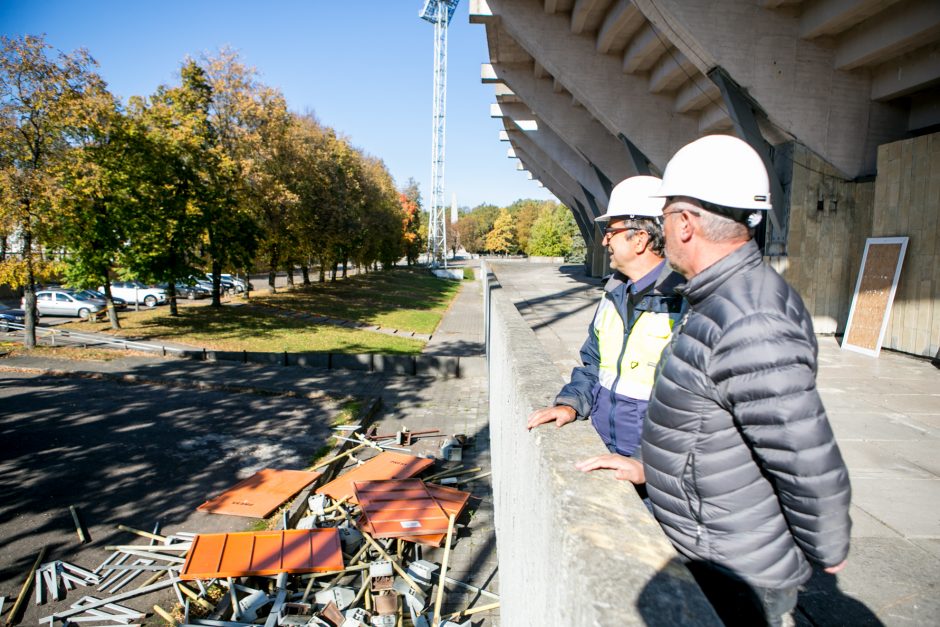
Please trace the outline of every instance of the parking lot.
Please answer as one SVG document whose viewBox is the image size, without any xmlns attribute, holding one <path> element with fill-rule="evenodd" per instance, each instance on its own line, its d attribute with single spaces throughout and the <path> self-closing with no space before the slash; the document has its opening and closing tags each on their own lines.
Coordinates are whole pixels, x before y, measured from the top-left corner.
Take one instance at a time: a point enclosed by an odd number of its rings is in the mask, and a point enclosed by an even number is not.
<svg viewBox="0 0 940 627">
<path fill-rule="evenodd" d="M 201 390 L 69 377 L 55 377 L 6 371 L 0 373 L 0 509 L 0 596 L 14 598 L 40 548 L 46 546 L 45 561 L 60 560 L 93 569 L 107 556 L 104 546 L 138 541 L 115 527 L 120 524 L 151 531 L 158 522 L 161 530 L 207 532 L 244 530 L 254 519 L 196 513 L 196 506 L 262 467 L 301 469 L 309 466 L 312 454 L 327 441 L 330 424 L 339 407 L 332 401 Z M 60 606 L 51 603 L 37 609 L 31 599 L 21 624 L 34 624 Z M 68 506 L 75 505 L 93 541 L 80 545 Z"/>
</svg>

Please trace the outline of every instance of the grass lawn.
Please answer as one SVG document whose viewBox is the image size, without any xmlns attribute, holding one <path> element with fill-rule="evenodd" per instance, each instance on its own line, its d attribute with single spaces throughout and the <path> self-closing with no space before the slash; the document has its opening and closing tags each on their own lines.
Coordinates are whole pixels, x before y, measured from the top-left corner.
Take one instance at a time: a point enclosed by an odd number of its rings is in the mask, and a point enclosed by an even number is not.
<svg viewBox="0 0 940 627">
<path fill-rule="evenodd" d="M 122 331 L 112 332 L 107 322 L 76 322 L 63 326 L 69 329 L 112 333 L 119 336 L 180 343 L 217 350 L 241 350 L 271 352 L 309 352 L 408 354 L 420 353 L 424 345 L 422 341 L 379 333 L 313 323 L 277 315 L 277 309 L 267 313 L 263 309 L 238 306 L 237 302 L 218 309 L 207 306 L 207 302 L 179 301 L 179 317 L 171 317 L 166 306 L 134 312 L 129 310 L 120 314 Z M 296 310 L 358 321 L 419 333 L 432 333 L 450 302 L 459 290 L 460 283 L 436 278 L 421 271 L 399 269 L 395 271 L 354 276 L 344 280 L 276 294 L 251 297 L 251 304 L 269 303 Z"/>
<path fill-rule="evenodd" d="M 460 288 L 460 282 L 440 279 L 431 275 L 425 270 L 412 270 L 401 268 L 393 271 L 356 275 L 334 283 L 318 283 L 288 292 L 252 297 L 253 302 L 274 304 L 298 310 L 357 321 L 400 330 L 426 334 L 433 333 L 450 303 Z"/>
</svg>

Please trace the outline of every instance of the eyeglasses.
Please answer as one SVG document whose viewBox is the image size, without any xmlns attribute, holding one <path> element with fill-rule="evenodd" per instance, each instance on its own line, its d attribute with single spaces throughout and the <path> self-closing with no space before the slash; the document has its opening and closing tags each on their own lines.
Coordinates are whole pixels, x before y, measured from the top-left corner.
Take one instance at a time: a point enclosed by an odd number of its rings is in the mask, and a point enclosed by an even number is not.
<svg viewBox="0 0 940 627">
<path fill-rule="evenodd" d="M 633 227 L 606 227 L 603 232 L 605 237 L 610 238 L 619 233 L 627 231 L 636 231 L 640 229 Z"/>
<path fill-rule="evenodd" d="M 686 209 L 678 209 L 671 211 L 663 211 L 663 220 L 670 215 L 676 214 L 684 212 L 690 213 L 692 215 L 696 216 L 700 216 L 699 212 Z"/>
</svg>

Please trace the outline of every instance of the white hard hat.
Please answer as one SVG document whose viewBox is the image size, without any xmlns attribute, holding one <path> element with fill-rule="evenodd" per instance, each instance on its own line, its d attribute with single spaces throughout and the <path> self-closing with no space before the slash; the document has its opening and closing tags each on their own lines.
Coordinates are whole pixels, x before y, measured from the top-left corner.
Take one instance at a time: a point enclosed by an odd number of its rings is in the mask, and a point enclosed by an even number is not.
<svg viewBox="0 0 940 627">
<path fill-rule="evenodd" d="M 661 185 L 661 179 L 651 176 L 635 176 L 626 179 L 616 185 L 612 190 L 607 212 L 594 220 L 598 222 L 606 222 L 613 218 L 635 217 L 640 218 L 654 218 L 661 217 L 665 202 L 663 198 L 654 196 Z"/>
<path fill-rule="evenodd" d="M 680 149 L 667 164 L 661 187 L 653 195 L 661 197 L 686 196 L 724 207 L 748 210 L 771 210 L 770 191 L 768 173 L 760 156 L 750 145 L 738 138 L 726 135 L 711 135 L 696 140 Z"/>
</svg>

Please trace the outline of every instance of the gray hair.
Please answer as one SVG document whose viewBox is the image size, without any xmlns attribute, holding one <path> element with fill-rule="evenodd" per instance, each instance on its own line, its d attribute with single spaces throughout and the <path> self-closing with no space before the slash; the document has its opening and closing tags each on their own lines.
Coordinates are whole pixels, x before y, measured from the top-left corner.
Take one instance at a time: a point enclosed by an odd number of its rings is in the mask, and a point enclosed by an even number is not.
<svg viewBox="0 0 940 627">
<path fill-rule="evenodd" d="M 752 230 L 748 226 L 729 217 L 706 210 L 702 210 L 699 216 L 699 222 L 702 234 L 705 239 L 712 242 L 722 242 L 732 240 L 750 239 L 752 235 Z"/>
<path fill-rule="evenodd" d="M 624 226 L 646 232 L 648 236 L 648 245 L 652 252 L 661 257 L 665 257 L 665 242 L 661 219 L 657 218 L 629 218 L 624 221 Z"/>
</svg>

